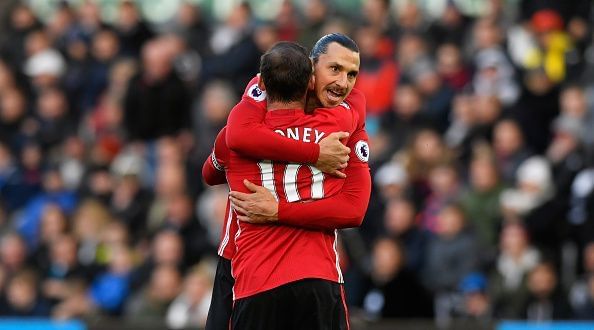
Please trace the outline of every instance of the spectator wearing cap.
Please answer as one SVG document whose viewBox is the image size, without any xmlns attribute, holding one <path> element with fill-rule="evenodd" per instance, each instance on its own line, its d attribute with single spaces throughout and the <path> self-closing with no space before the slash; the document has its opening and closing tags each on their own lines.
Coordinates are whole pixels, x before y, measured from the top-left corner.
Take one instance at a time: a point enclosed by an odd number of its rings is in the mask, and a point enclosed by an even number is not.
<svg viewBox="0 0 594 330">
<path fill-rule="evenodd" d="M 561 82 L 568 76 L 573 79 L 578 72 L 574 72 L 581 61 L 572 41 L 570 36 L 566 33 L 563 19 L 559 13 L 553 9 L 541 9 L 533 14 L 530 20 L 530 24 L 537 46 L 528 52 L 524 60 L 524 65 L 525 69 L 543 68 L 547 76 L 552 82 L 557 83 Z"/>
<path fill-rule="evenodd" d="M 27 55 L 23 68 L 23 72 L 30 77 L 34 87 L 41 88 L 54 86 L 59 83 L 59 80 L 66 70 L 66 63 L 62 55 L 56 49 L 52 48 L 49 38 L 43 30 L 28 33 L 25 43 L 25 48 Z"/>
<path fill-rule="evenodd" d="M 474 62 L 476 70 L 472 80 L 472 85 L 474 92 L 478 95 L 495 96 L 504 106 L 508 107 L 514 104 L 518 100 L 521 91 L 516 79 L 514 69 L 502 49 L 496 48 L 487 48 L 477 52 L 474 57 Z"/>
<path fill-rule="evenodd" d="M 374 180 L 376 187 L 379 191 L 382 198 L 385 201 L 403 196 L 406 194 L 407 180 L 407 175 L 404 169 L 400 163 L 396 161 L 391 161 L 384 164 L 379 168 L 374 176 Z"/>
<path fill-rule="evenodd" d="M 485 274 L 474 272 L 465 276 L 461 281 L 459 285 L 459 290 L 462 295 L 462 303 L 460 307 L 460 315 L 456 316 L 459 319 L 471 321 L 475 321 L 479 324 L 486 326 L 488 326 L 492 319 L 492 306 L 490 298 L 487 291 L 488 282 Z"/>
<path fill-rule="evenodd" d="M 534 156 L 523 162 L 517 170 L 517 183 L 515 188 L 507 189 L 501 194 L 501 204 L 506 222 L 521 221 L 526 227 L 530 236 L 537 247 L 547 253 L 551 253 L 551 258 L 558 258 L 560 240 L 565 231 L 564 210 L 567 205 L 563 205 L 564 201 L 554 198 L 555 192 L 550 165 L 544 157 Z"/>
<path fill-rule="evenodd" d="M 112 213 L 126 223 L 135 242 L 146 233 L 146 228 L 148 208 L 152 200 L 152 193 L 145 187 L 151 179 L 147 162 L 137 153 L 132 150 L 126 150 L 119 153 L 111 165 L 111 173 L 114 180 L 114 185 L 109 204 Z"/>
</svg>

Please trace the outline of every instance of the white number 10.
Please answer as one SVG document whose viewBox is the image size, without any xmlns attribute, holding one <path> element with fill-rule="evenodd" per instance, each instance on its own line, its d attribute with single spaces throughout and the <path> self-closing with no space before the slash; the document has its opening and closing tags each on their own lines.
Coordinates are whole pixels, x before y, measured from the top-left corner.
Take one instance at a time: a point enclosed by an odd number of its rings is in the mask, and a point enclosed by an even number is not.
<svg viewBox="0 0 594 330">
<path fill-rule="evenodd" d="M 302 200 L 298 190 L 297 176 L 300 169 L 303 166 L 307 167 L 312 174 L 311 191 L 311 199 L 320 199 L 324 197 L 324 188 L 323 190 L 324 177 L 323 173 L 315 167 L 310 165 L 296 164 L 275 164 L 271 161 L 261 161 L 257 163 L 259 165 L 263 187 L 267 188 L 273 195 L 278 202 L 279 198 L 276 189 L 274 174 L 274 165 L 279 166 L 284 166 L 283 185 L 286 198 L 288 202 L 294 202 Z"/>
</svg>

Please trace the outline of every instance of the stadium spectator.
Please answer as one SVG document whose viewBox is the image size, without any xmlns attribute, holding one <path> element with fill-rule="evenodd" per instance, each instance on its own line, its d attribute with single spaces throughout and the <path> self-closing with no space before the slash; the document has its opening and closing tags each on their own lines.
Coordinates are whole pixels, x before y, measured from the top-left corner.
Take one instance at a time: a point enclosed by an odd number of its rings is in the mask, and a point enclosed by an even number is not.
<svg viewBox="0 0 594 330">
<path fill-rule="evenodd" d="M 499 245 L 500 251 L 495 262 L 495 266 L 490 275 L 489 280 L 489 294 L 492 300 L 493 306 L 493 316 L 497 318 L 503 318 L 516 319 L 521 317 L 523 303 L 527 298 L 528 293 L 527 280 L 529 272 L 535 267 L 540 260 L 540 252 L 531 245 L 525 228 L 520 224 L 506 224 L 503 228 L 499 237 Z"/>
<path fill-rule="evenodd" d="M 124 101 L 124 125 L 130 141 L 151 141 L 166 135 L 176 135 L 189 128 L 190 120 L 189 97 L 184 85 L 172 69 L 172 59 L 168 50 L 162 47 L 162 43 L 158 40 L 152 40 L 144 45 L 142 51 L 142 57 L 143 63 L 141 72 L 131 79 Z"/>
<path fill-rule="evenodd" d="M 127 304 L 125 313 L 127 318 L 145 321 L 156 321 L 164 318 L 171 303 L 180 292 L 182 285 L 180 272 L 174 265 L 158 265 L 151 273 L 151 278 L 146 287 L 140 288 L 138 292 L 130 298 Z"/>
<path fill-rule="evenodd" d="M 121 46 L 120 53 L 123 56 L 137 57 L 140 53 L 142 46 L 153 37 L 153 33 L 143 19 L 136 5 L 133 1 L 122 1 L 118 8 L 118 16 L 114 26 L 119 42 Z"/>
<path fill-rule="evenodd" d="M 501 227 L 502 218 L 500 204 L 500 195 L 504 188 L 499 176 L 494 160 L 489 156 L 478 156 L 470 163 L 469 183 L 465 190 L 461 195 L 459 201 L 464 211 L 467 218 L 477 234 L 477 238 L 480 245 L 488 253 L 492 253 L 497 241 L 498 234 Z"/>
<path fill-rule="evenodd" d="M 17 273 L 8 281 L 6 291 L 6 304 L 1 314 L 12 317 L 47 317 L 50 313 L 49 305 L 39 293 L 38 286 L 38 281 L 37 274 L 30 270 L 22 270 Z"/>
<path fill-rule="evenodd" d="M 528 276 L 528 282 L 529 296 L 523 307 L 522 314 L 522 318 L 532 321 L 541 321 L 564 320 L 572 317 L 572 312 L 562 287 L 558 281 L 558 277 L 553 266 L 550 262 L 544 261 L 536 265 L 531 271 Z"/>
<path fill-rule="evenodd" d="M 184 281 L 183 288 L 178 296 L 170 305 L 167 314 L 167 322 L 168 326 L 174 329 L 182 329 L 195 326 L 200 327 L 205 327 L 212 290 L 214 272 L 207 263 L 200 263 L 189 270 Z"/>
<path fill-rule="evenodd" d="M 14 232 L 10 232 L 3 234 L 0 243 L 0 262 L 5 273 L 11 276 L 24 269 L 28 265 L 27 260 L 27 248 L 23 239 L 20 235 Z"/>
<path fill-rule="evenodd" d="M 518 168 L 522 162 L 532 155 L 532 152 L 525 146 L 524 141 L 523 133 L 515 120 L 505 119 L 495 125 L 493 133 L 493 147 L 499 171 L 500 171 L 503 182 L 509 185 L 513 184 L 515 181 L 515 175 Z"/>
<path fill-rule="evenodd" d="M 69 297 L 77 286 L 86 285 L 90 274 L 87 269 L 78 263 L 77 252 L 78 244 L 74 236 L 68 235 L 63 235 L 54 239 L 51 243 L 49 257 L 50 262 L 42 271 L 45 279 L 42 283 L 41 290 L 44 296 L 48 298 L 53 307 Z"/>
<path fill-rule="evenodd" d="M 446 163 L 437 165 L 430 170 L 428 174 L 428 180 L 430 193 L 423 202 L 424 207 L 420 211 L 418 222 L 422 229 L 435 233 L 437 229 L 437 217 L 446 206 L 450 204 L 458 201 L 461 187 L 456 168 L 451 164 Z"/>
<path fill-rule="evenodd" d="M 414 272 L 416 277 L 419 275 L 425 263 L 425 259 L 427 247 L 431 234 L 424 230 L 420 229 L 416 221 L 416 210 L 410 200 L 402 198 L 388 201 L 385 213 L 384 226 L 387 234 L 399 241 L 404 254 L 404 267 L 409 270 Z"/>
<path fill-rule="evenodd" d="M 594 273 L 594 243 L 589 243 L 584 248 L 583 253 L 582 264 L 583 272 L 571 285 L 568 298 L 573 309 L 577 316 L 583 319 L 590 319 L 592 316 L 593 298 L 592 289 L 592 277 Z"/>
<path fill-rule="evenodd" d="M 365 297 L 364 308 L 372 318 L 382 317 L 387 318 L 402 318 L 406 319 L 431 317 L 433 308 L 431 296 L 420 283 L 414 273 L 405 267 L 406 254 L 398 241 L 386 237 L 375 241 L 372 253 L 372 266 L 369 291 Z"/>
<path fill-rule="evenodd" d="M 492 305 L 487 290 L 487 279 L 483 274 L 474 272 L 467 275 L 463 278 L 459 285 L 459 289 L 462 295 L 462 302 L 459 310 L 455 311 L 455 318 L 464 322 L 473 321 L 477 324 L 488 326 L 492 319 Z M 465 323 L 456 323 L 460 325 Z"/>
</svg>

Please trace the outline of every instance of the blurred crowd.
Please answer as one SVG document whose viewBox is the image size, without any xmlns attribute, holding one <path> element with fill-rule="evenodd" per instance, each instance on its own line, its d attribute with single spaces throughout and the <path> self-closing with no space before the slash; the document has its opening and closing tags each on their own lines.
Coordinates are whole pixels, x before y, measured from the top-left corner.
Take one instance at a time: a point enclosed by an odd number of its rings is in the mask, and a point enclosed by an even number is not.
<svg viewBox="0 0 594 330">
<path fill-rule="evenodd" d="M 362 0 L 359 12 L 339 12 L 329 0 L 283 1 L 273 20 L 260 20 L 248 3 L 237 3 L 224 20 L 216 20 L 196 4 L 182 3 L 171 21 L 157 25 L 147 23 L 134 1 L 121 1 L 114 22 L 103 19 L 99 2 L 85 1 L 75 6 L 62 1 L 48 17 L 38 18 L 25 1 L 7 0 L 0 5 L 0 311 L 1 316 L 69 318 L 109 317 L 147 322 L 164 320 L 171 329 L 203 325 L 210 301 L 217 246 L 227 198 L 227 187 L 204 187 L 199 171 L 228 115 L 249 80 L 257 73 L 260 55 L 278 40 L 296 41 L 308 47 L 327 32 L 341 32 L 353 37 L 361 49 L 361 66 L 356 85 L 367 97 L 367 125 L 371 148 L 370 164 L 375 187 L 363 227 L 341 231 L 341 259 L 352 316 L 372 320 L 387 318 L 434 318 L 441 326 L 458 319 L 488 323 L 500 319 L 594 319 L 594 78 L 593 5 L 589 0 L 484 0 L 484 10 L 470 15 L 463 0 Z"/>
</svg>

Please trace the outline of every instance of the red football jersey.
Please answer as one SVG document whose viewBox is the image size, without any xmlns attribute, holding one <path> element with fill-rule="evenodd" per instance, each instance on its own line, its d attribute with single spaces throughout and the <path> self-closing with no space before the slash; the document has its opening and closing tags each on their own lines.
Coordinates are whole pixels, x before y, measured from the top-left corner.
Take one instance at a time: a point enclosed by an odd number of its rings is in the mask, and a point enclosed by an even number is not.
<svg viewBox="0 0 594 330">
<path fill-rule="evenodd" d="M 287 226 L 267 226 L 238 222 L 238 230 L 235 236 L 236 251 L 232 261 L 232 272 L 235 279 L 234 296 L 239 299 L 295 281 L 307 278 L 318 278 L 343 283 L 336 246 L 337 234 L 335 230 L 310 230 Z M 265 187 L 280 201 L 295 202 L 319 199 L 335 195 L 341 190 L 344 180 L 327 176 L 311 165 L 307 165 L 252 159 L 231 151 L 227 177 L 231 190 L 244 192 L 248 192 L 243 183 L 244 178 Z M 324 137 L 333 132 L 341 131 L 354 132 L 358 123 L 358 114 L 346 105 L 330 109 L 318 108 L 310 116 L 301 109 L 267 111 L 264 122 L 270 129 L 283 136 L 308 143 L 317 143 Z"/>
<path fill-rule="evenodd" d="M 331 116 L 337 116 L 342 120 L 351 118 L 355 126 L 355 132 L 351 134 L 347 145 L 351 148 L 351 159 L 345 172 L 347 176 L 346 180 L 333 179 L 344 182 L 341 193 L 314 203 L 293 203 L 308 198 L 319 198 L 321 194 L 319 182 L 311 179 L 311 186 L 305 185 L 298 186 L 295 190 L 289 188 L 285 200 L 279 200 L 279 224 L 283 224 L 324 231 L 335 236 L 334 229 L 352 227 L 360 225 L 368 204 L 371 184 L 367 162 L 368 154 L 367 135 L 364 129 L 365 101 L 363 94 L 354 90 L 344 103 L 338 107 L 339 112 L 330 113 Z M 257 89 L 257 77 L 249 83 L 241 102 L 232 112 L 229 126 L 234 128 L 234 137 L 254 158 L 271 157 L 296 161 L 311 162 L 311 150 L 317 150 L 317 146 L 310 142 L 317 142 L 326 135 L 309 129 L 303 129 L 301 133 L 297 130 L 288 130 L 285 135 L 290 139 L 282 138 L 267 127 L 262 123 L 266 110 L 265 94 Z M 211 157 L 204 163 L 203 176 L 208 184 L 219 184 L 225 182 L 224 170 L 227 166 L 229 150 L 225 150 L 225 130 L 218 135 Z M 226 214 L 218 254 L 229 259 L 235 254 L 234 238 L 238 227 L 235 212 Z M 326 271 L 324 276 L 318 276 L 314 273 L 305 270 L 301 278 L 314 278 L 318 277 L 341 281 L 338 267 L 329 267 L 333 270 Z M 273 276 L 273 280 L 255 290 L 260 291 L 290 282 L 290 278 L 279 281 Z M 304 143 L 293 140 L 300 133 Z M 324 269 L 328 270 L 329 261 L 338 260 L 327 258 Z M 353 131 L 344 126 L 339 130 Z M 326 240 L 326 252 L 331 252 Z M 343 117 L 345 108 L 349 114 Z M 303 164 L 312 171 L 316 169 Z M 327 112 L 333 109 L 319 109 Z M 317 159 L 317 153 L 313 159 Z"/>
</svg>

